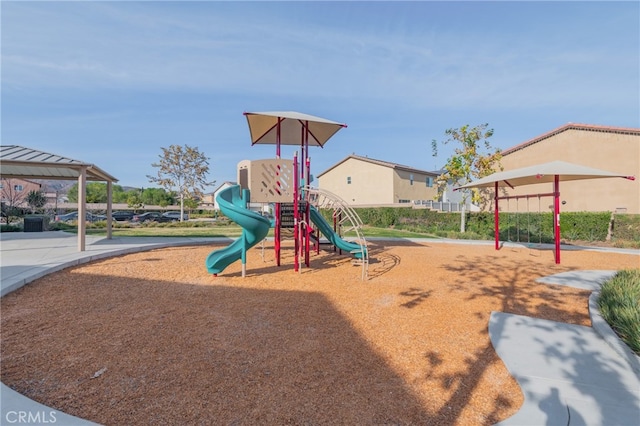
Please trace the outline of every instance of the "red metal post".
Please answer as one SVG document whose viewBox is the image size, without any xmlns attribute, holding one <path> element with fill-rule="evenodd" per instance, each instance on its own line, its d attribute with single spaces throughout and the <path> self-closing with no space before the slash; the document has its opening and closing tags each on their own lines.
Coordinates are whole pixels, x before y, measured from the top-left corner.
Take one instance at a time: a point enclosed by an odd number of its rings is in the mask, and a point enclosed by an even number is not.
<svg viewBox="0 0 640 426">
<path fill-rule="evenodd" d="M 495 182 L 494 207 L 495 208 L 494 215 L 494 222 L 495 242 L 495 250 L 499 250 L 499 205 L 498 186 L 498 182 Z"/>
<path fill-rule="evenodd" d="M 310 223 L 310 195 L 307 189 L 304 194 L 305 196 L 306 206 L 304 214 L 305 214 L 305 264 L 308 268 L 310 264 L 309 255 L 310 257 L 310 233 L 312 229 Z M 306 157 L 306 176 L 305 185 L 309 187 L 310 167 L 310 158 Z M 308 133 L 307 131 L 306 140 L 308 145 Z"/>
<path fill-rule="evenodd" d="M 299 222 L 298 218 L 299 198 L 299 173 L 298 168 L 297 153 L 295 153 L 293 158 L 294 180 L 294 199 L 293 201 L 294 207 L 294 270 L 297 272 L 299 269 Z"/>
<path fill-rule="evenodd" d="M 560 241 L 561 237 L 560 232 L 560 202 L 559 179 L 559 175 L 555 175 L 554 182 L 554 225 L 555 253 L 555 263 L 560 265 Z"/>
<path fill-rule="evenodd" d="M 276 261 L 277 266 L 281 266 L 281 204 L 276 202 L 275 209 L 275 217 L 274 240 L 274 245 Z M 281 152 L 281 123 L 282 119 L 278 117 L 276 137 L 276 158 L 280 160 Z"/>
</svg>

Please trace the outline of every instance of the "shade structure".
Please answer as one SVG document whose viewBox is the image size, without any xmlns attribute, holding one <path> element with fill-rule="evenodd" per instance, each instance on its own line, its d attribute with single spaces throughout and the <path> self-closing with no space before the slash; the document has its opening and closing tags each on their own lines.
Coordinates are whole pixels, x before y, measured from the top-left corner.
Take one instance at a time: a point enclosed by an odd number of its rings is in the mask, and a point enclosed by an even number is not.
<svg viewBox="0 0 640 426">
<path fill-rule="evenodd" d="M 9 178 L 32 179 L 45 179 L 78 180 L 78 247 L 79 251 L 85 251 L 86 235 L 86 181 L 105 181 L 107 185 L 107 238 L 112 239 L 112 220 L 111 216 L 112 202 L 112 183 L 119 181 L 114 177 L 93 164 L 17 145 L 5 145 L 0 147 L 0 175 L 5 179 Z"/>
<path fill-rule="evenodd" d="M 455 190 L 467 188 L 494 188 L 494 198 L 495 208 L 494 212 L 495 230 L 495 249 L 499 250 L 499 200 L 520 197 L 501 197 L 498 193 L 500 186 L 508 186 L 512 188 L 519 186 L 542 183 L 553 183 L 553 192 L 546 194 L 536 194 L 540 196 L 554 196 L 554 229 L 555 251 L 555 263 L 560 264 L 560 182 L 590 179 L 607 178 L 625 178 L 633 181 L 636 177 L 561 161 L 554 161 L 546 163 L 492 174 L 488 176 L 454 189 Z"/>
<path fill-rule="evenodd" d="M 478 180 L 459 187 L 454 189 L 494 187 L 496 182 L 501 186 L 505 186 L 514 187 L 533 184 L 544 183 L 553 183 L 557 175 L 560 181 L 568 181 L 590 179 L 619 177 L 634 180 L 634 176 L 622 175 L 619 173 L 602 170 L 562 161 L 553 161 L 547 163 L 501 172 L 494 173 Z"/>
<path fill-rule="evenodd" d="M 272 112 L 245 112 L 250 132 L 252 145 L 261 144 L 301 145 L 303 134 L 308 134 L 308 146 L 317 146 L 321 147 L 337 132 L 347 125 L 303 113 L 288 111 L 274 111 Z"/>
</svg>

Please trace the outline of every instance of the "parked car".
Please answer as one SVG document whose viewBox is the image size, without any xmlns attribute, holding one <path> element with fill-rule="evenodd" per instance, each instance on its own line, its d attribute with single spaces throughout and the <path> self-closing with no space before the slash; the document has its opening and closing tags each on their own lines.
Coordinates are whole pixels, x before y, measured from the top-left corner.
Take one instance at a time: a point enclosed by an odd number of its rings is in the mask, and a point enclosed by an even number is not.
<svg viewBox="0 0 640 426">
<path fill-rule="evenodd" d="M 55 216 L 54 221 L 59 222 L 72 222 L 78 220 L 78 212 L 76 211 L 63 215 L 59 215 Z M 91 222 L 105 221 L 107 216 L 101 215 L 96 215 L 86 211 L 86 221 Z"/>
<path fill-rule="evenodd" d="M 118 221 L 129 221 L 133 218 L 134 214 L 133 212 L 129 211 L 117 211 L 112 213 L 112 219 Z"/>
<path fill-rule="evenodd" d="M 167 222 L 172 220 L 164 217 L 160 213 L 156 212 L 146 212 L 148 213 L 138 214 L 134 215 L 130 221 L 140 223 L 149 222 Z"/>
<path fill-rule="evenodd" d="M 170 221 L 179 221 L 180 219 L 180 212 L 178 211 L 170 211 L 162 214 L 163 217 L 170 219 Z M 185 221 L 189 220 L 189 217 L 187 213 L 183 213 L 183 220 Z"/>
</svg>

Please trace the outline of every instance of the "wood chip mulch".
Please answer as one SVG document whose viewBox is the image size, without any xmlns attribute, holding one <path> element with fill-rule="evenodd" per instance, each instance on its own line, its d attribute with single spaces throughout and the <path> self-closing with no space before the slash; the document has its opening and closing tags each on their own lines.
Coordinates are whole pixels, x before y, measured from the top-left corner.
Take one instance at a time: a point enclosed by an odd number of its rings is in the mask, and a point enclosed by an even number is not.
<svg viewBox="0 0 640 426">
<path fill-rule="evenodd" d="M 253 248 L 248 254 L 247 277 L 242 279 L 239 261 L 216 277 L 208 274 L 203 262 L 214 246 L 176 247 L 110 258 L 51 274 L 1 299 L 1 378 L 4 383 L 28 397 L 67 413 L 105 425 L 280 424 L 382 424 L 489 425 L 515 414 L 523 401 L 522 393 L 494 351 L 488 336 L 488 317 L 493 310 L 589 326 L 588 291 L 534 282 L 539 277 L 572 270 L 637 268 L 638 256 L 586 251 L 563 251 L 561 265 L 555 265 L 552 251 L 504 248 L 497 252 L 491 246 L 378 242 L 370 244 L 369 280 L 360 280 L 361 267 L 352 265 L 349 257 L 326 250 L 311 256 L 311 266 L 294 273 L 292 246 L 284 246 L 281 268 L 275 266 L 273 247 Z"/>
</svg>

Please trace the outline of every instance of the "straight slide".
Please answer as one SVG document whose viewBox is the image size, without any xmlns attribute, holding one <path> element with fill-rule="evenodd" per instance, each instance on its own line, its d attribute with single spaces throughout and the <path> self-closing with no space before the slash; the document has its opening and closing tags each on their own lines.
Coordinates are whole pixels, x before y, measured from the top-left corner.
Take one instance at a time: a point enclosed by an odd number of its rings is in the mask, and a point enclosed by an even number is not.
<svg viewBox="0 0 640 426">
<path fill-rule="evenodd" d="M 363 251 L 366 255 L 366 248 L 364 248 L 359 244 L 345 241 L 333 230 L 331 225 L 329 224 L 315 207 L 310 206 L 310 219 L 318 228 L 323 235 L 335 246 L 339 249 L 353 254 L 355 257 L 359 259 L 363 258 Z M 359 252 L 353 252 L 357 250 Z"/>
<path fill-rule="evenodd" d="M 209 254 L 205 262 L 208 272 L 214 274 L 218 274 L 235 261 L 242 259 L 243 250 L 248 250 L 264 239 L 268 234 L 270 227 L 270 220 L 246 208 L 246 199 L 242 197 L 242 191 L 240 185 L 234 185 L 220 192 L 216 198 L 217 201 L 223 214 L 243 228 L 243 235 L 228 246 L 214 251 Z"/>
</svg>

